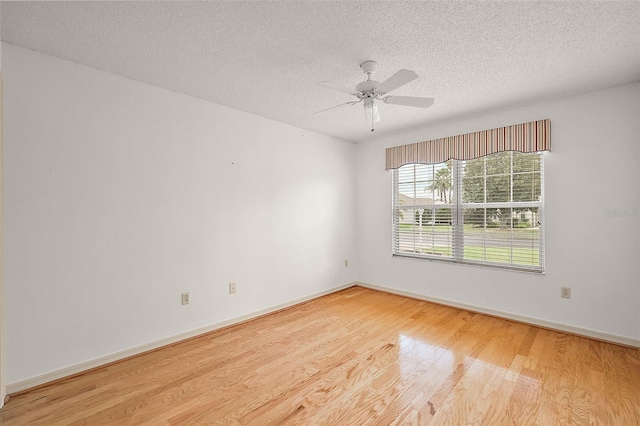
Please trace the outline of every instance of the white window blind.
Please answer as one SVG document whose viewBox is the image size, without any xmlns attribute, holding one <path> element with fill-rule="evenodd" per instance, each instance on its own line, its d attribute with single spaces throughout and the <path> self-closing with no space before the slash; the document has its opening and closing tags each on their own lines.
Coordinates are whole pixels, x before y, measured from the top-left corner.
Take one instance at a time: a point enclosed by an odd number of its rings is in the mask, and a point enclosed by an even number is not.
<svg viewBox="0 0 640 426">
<path fill-rule="evenodd" d="M 543 153 L 526 153 L 507 151 L 466 161 L 452 160 L 436 164 L 407 164 L 393 170 L 393 255 L 436 259 L 530 271 L 542 272 L 544 268 L 543 195 Z"/>
</svg>

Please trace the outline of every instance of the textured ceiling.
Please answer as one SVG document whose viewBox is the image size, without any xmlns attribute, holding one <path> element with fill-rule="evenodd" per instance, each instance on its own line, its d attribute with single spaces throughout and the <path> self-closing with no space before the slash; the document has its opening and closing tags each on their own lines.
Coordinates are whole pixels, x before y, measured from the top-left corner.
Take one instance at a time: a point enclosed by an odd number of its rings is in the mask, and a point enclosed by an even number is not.
<svg viewBox="0 0 640 426">
<path fill-rule="evenodd" d="M 2 40 L 64 59 L 336 137 L 358 142 L 430 122 L 637 81 L 640 81 L 640 2 L 607 2 L 290 2 L 5 2 L 0 5 Z M 362 105 L 348 106 L 313 115 L 316 111 L 351 100 L 351 96 L 322 88 L 315 83 L 328 80 L 352 87 L 365 79 L 358 65 L 368 59 L 380 63 L 374 79 L 382 81 L 403 67 L 417 72 L 420 78 L 395 91 L 395 95 L 436 97 L 436 104 L 427 110 L 388 104 L 380 106 L 382 120 L 372 135 L 364 118 Z"/>
</svg>

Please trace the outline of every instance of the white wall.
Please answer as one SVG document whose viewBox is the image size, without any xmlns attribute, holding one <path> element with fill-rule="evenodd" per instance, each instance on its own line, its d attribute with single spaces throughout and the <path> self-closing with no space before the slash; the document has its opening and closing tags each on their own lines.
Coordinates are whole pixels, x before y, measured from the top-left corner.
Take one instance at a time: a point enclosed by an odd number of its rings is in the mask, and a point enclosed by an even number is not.
<svg viewBox="0 0 640 426">
<path fill-rule="evenodd" d="M 355 281 L 355 181 L 353 144 L 126 79 L 4 43 L 2 52 L 5 81 L 5 270 L 7 384 L 14 383 L 115 352 L 335 288 Z M 180 293 L 190 292 L 191 305 L 180 306 Z M 228 282 L 237 282 L 238 294 L 228 295 Z"/>
<path fill-rule="evenodd" d="M 358 280 L 365 283 L 468 305 L 635 339 L 640 338 L 640 218 L 635 215 L 624 217 L 605 217 L 605 210 L 636 211 L 640 208 L 639 172 L 640 168 L 640 84 L 632 84 L 582 95 L 429 126 L 400 135 L 360 144 L 357 151 Z M 552 152 L 545 154 L 546 275 L 496 270 L 431 261 L 396 258 L 391 257 L 391 175 L 384 170 L 384 149 L 388 147 L 546 118 L 551 120 Z M 560 286 L 572 287 L 572 298 L 568 300 L 560 298 Z"/>
<path fill-rule="evenodd" d="M 3 76 L 1 67 L 2 47 L 2 43 L 0 43 L 0 409 L 4 404 L 4 400 L 6 395 L 4 359 L 5 346 L 4 339 L 4 292 L 3 277 L 4 273 L 3 260 L 3 243 L 4 239 L 2 234 L 3 222 L 2 216 L 3 192 L 3 181 L 2 177 L 3 171 L 3 162 L 2 158 L 3 144 L 3 114 L 2 109 L 3 97 L 2 88 L 3 84 L 2 80 Z M 0 11 L 0 19 L 1 17 L 1 10 Z"/>
</svg>

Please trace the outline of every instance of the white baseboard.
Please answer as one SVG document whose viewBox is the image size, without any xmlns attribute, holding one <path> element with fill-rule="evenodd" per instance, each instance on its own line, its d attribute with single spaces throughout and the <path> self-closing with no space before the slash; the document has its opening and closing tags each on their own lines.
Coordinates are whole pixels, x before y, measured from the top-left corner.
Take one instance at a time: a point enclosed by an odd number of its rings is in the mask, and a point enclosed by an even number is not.
<svg viewBox="0 0 640 426">
<path fill-rule="evenodd" d="M 226 327 L 243 322 L 290 307 L 329 294 L 357 285 L 357 283 L 353 282 L 289 301 L 227 320 L 174 335 L 158 340 L 86 361 L 6 385 L 6 390 L 9 395 L 80 373 L 117 361 L 171 344 Z"/>
<path fill-rule="evenodd" d="M 628 337 L 604 332 L 541 319 L 474 305 L 424 295 L 397 289 L 361 282 L 357 282 L 356 285 L 366 288 L 390 293 L 453 307 L 474 312 L 482 313 L 519 322 L 538 326 L 549 329 L 573 334 L 608 342 L 620 344 L 632 347 L 640 348 L 640 339 L 636 339 Z"/>
</svg>

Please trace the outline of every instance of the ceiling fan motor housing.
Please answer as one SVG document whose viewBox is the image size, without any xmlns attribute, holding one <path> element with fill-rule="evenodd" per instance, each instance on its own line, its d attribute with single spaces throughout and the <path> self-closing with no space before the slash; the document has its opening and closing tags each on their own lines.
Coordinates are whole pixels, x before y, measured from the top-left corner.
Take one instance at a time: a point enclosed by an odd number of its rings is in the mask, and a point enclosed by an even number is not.
<svg viewBox="0 0 640 426">
<path fill-rule="evenodd" d="M 378 64 L 374 61 L 366 61 L 361 64 L 360 67 L 365 74 L 367 74 L 367 81 L 360 83 L 356 86 L 356 90 L 359 92 L 357 96 L 361 99 L 373 98 L 377 98 L 379 96 L 376 90 L 380 83 L 377 81 L 371 80 L 371 76 L 377 68 Z"/>
<path fill-rule="evenodd" d="M 380 82 L 371 80 L 367 80 L 356 85 L 356 90 L 364 95 L 364 94 L 368 94 L 371 96 L 364 96 L 360 98 L 369 97 L 375 97 L 374 94 Z"/>
</svg>

